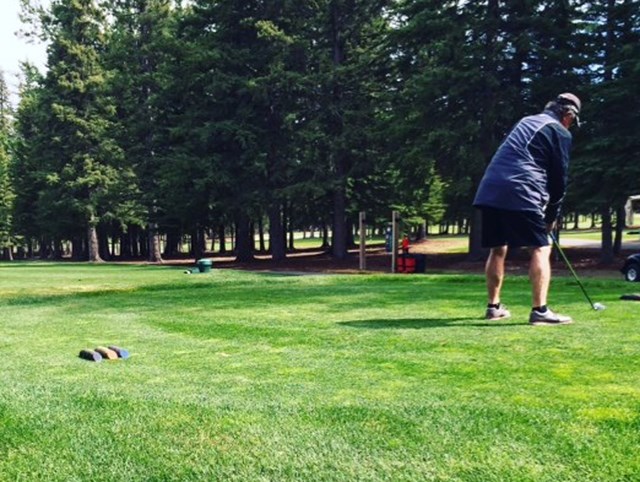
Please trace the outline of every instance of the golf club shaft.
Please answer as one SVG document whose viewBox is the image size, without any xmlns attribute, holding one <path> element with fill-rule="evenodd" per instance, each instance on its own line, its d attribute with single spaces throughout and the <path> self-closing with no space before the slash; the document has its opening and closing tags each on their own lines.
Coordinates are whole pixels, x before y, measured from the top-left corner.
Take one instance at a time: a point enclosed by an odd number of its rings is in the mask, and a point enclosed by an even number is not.
<svg viewBox="0 0 640 482">
<path fill-rule="evenodd" d="M 554 245 L 558 250 L 566 265 L 568 267 L 574 278 L 580 287 L 583 293 L 593 309 L 596 310 L 595 306 L 583 285 L 577 275 L 570 262 L 563 251 L 558 242 L 553 232 L 549 233 Z"/>
</svg>

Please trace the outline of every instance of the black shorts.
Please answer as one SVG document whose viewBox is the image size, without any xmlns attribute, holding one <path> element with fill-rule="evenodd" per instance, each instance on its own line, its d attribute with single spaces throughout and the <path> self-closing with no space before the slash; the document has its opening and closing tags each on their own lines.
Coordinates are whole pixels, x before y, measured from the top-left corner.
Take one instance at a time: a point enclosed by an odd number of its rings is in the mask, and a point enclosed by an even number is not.
<svg viewBox="0 0 640 482">
<path fill-rule="evenodd" d="M 480 207 L 482 214 L 481 242 L 483 247 L 489 248 L 507 245 L 513 247 L 539 247 L 549 245 L 549 241 L 546 224 L 542 214 L 531 211 L 512 211 L 487 207 Z"/>
</svg>

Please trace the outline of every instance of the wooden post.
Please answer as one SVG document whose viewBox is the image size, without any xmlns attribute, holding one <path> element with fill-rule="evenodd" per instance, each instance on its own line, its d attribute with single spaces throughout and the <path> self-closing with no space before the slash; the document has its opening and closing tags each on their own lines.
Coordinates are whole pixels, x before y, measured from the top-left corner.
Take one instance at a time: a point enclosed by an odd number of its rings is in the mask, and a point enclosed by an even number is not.
<svg viewBox="0 0 640 482">
<path fill-rule="evenodd" d="M 359 232 L 360 236 L 359 253 L 359 269 L 362 271 L 366 270 L 366 227 L 365 222 L 366 218 L 366 214 L 363 210 L 359 214 Z"/>
<path fill-rule="evenodd" d="M 398 211 L 392 211 L 392 234 L 391 245 L 392 261 L 392 265 L 391 269 L 392 273 L 397 273 L 397 266 L 398 244 L 398 227 L 399 215 Z"/>
</svg>

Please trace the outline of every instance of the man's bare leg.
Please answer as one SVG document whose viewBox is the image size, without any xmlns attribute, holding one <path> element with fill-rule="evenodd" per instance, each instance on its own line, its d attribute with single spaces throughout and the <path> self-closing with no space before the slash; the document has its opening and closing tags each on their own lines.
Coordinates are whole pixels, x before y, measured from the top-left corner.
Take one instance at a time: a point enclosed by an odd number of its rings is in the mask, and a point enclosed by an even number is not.
<svg viewBox="0 0 640 482">
<path fill-rule="evenodd" d="M 531 249 L 531 257 L 529 271 L 529 275 L 531 283 L 532 293 L 532 307 L 540 307 L 546 305 L 551 275 L 550 256 L 551 250 L 551 246 L 544 246 L 542 247 L 536 247 Z"/>
<path fill-rule="evenodd" d="M 508 247 L 506 246 L 497 247 L 491 248 L 490 253 L 485 266 L 485 270 L 489 304 L 496 304 L 500 302 L 500 298 L 501 290 L 504 278 L 504 271 L 505 263 Z"/>
<path fill-rule="evenodd" d="M 567 316 L 555 313 L 547 307 L 547 298 L 551 275 L 551 269 L 550 260 L 551 246 L 545 246 L 531 249 L 531 260 L 529 272 L 532 288 L 532 307 L 537 309 L 531 311 L 529 322 L 534 325 L 560 325 L 572 322 L 571 318 Z M 544 310 L 540 310 L 539 307 L 544 307 Z"/>
</svg>

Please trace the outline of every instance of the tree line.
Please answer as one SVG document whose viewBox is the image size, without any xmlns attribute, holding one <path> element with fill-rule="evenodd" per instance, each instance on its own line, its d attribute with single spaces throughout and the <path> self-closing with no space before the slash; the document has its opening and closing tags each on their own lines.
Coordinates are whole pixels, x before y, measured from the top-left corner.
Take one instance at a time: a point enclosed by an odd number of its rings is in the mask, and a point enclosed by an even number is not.
<svg viewBox="0 0 640 482">
<path fill-rule="evenodd" d="M 420 233 L 426 224 L 453 223 L 469 233 L 470 255 L 480 254 L 476 214 L 470 205 L 478 182 L 498 143 L 520 116 L 538 111 L 560 92 L 571 91 L 582 97 L 584 126 L 574 134 L 570 189 L 563 210 L 573 216 L 597 213 L 602 220 L 602 259 L 610 260 L 622 242 L 625 198 L 640 191 L 639 133 L 640 13 L 637 0 L 549 1 L 316 0 L 307 2 L 288 0 L 52 0 L 48 8 L 23 0 L 24 31 L 48 43 L 46 73 L 23 64 L 18 105 L 12 106 L 4 78 L 0 75 L 0 245 L 4 258 L 23 256 L 59 257 L 67 245 L 74 259 L 96 261 L 117 256 L 144 258 L 156 262 L 179 253 L 186 235 L 192 255 L 201 257 L 212 237 L 224 251 L 228 234 L 233 232 L 235 256 L 245 262 L 256 253 L 255 233 L 268 234 L 268 250 L 274 259 L 284 259 L 290 246 L 287 233 L 307 225 L 321 228 L 333 257 L 345 258 L 353 241 L 358 211 L 366 211 L 371 226 L 383 226 L 394 209 Z"/>
</svg>

